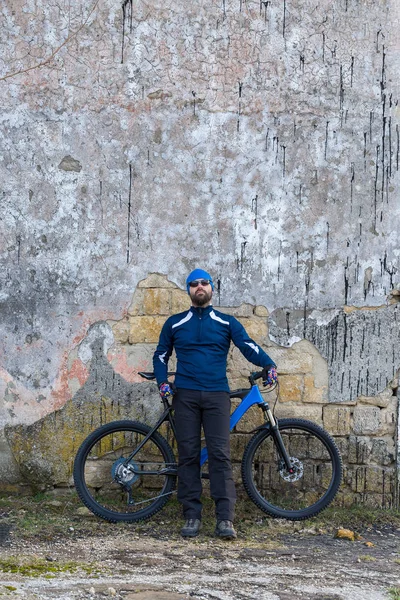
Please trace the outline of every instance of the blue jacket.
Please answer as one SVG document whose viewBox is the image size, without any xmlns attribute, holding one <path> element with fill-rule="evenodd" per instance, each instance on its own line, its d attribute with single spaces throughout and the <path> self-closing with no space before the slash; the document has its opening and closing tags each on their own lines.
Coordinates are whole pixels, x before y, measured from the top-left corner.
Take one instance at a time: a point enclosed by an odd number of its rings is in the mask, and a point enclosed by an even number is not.
<svg viewBox="0 0 400 600">
<path fill-rule="evenodd" d="M 227 358 L 231 340 L 238 347 L 246 359 L 259 367 L 263 368 L 269 365 L 275 366 L 274 362 L 247 334 L 240 322 L 234 317 L 215 310 L 211 305 L 207 307 L 191 307 L 189 311 L 180 313 L 169 317 L 162 328 L 158 345 L 153 357 L 154 371 L 158 385 L 167 380 L 168 362 L 174 347 L 177 358 L 177 370 L 175 378 L 175 384 L 177 388 L 211 391 L 230 391 L 226 374 Z"/>
</svg>

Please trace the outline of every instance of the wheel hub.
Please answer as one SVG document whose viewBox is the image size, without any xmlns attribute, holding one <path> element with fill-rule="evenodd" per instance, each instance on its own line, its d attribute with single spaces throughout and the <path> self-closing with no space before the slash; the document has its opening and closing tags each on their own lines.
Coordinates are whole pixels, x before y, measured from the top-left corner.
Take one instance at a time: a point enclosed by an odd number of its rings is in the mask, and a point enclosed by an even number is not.
<svg viewBox="0 0 400 600">
<path fill-rule="evenodd" d="M 129 463 L 129 465 L 125 465 L 126 458 L 122 457 L 113 463 L 112 470 L 112 476 L 114 480 L 121 484 L 126 485 L 132 485 L 138 478 L 140 476 L 133 471 L 137 468 L 136 467 L 135 463 Z"/>
<path fill-rule="evenodd" d="M 292 467 L 291 471 L 289 471 L 284 463 L 280 466 L 279 472 L 282 479 L 289 482 L 295 482 L 299 480 L 303 477 L 303 470 L 304 472 L 303 464 L 300 460 L 294 457 L 290 457 L 290 460 Z"/>
</svg>

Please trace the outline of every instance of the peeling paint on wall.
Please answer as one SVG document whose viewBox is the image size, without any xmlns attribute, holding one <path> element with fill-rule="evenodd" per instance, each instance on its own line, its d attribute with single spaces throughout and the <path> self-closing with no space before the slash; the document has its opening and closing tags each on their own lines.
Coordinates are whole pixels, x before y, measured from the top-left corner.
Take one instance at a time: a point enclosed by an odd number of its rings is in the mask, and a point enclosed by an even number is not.
<svg viewBox="0 0 400 600">
<path fill-rule="evenodd" d="M 119 321 L 127 316 L 132 290 L 150 272 L 165 273 L 182 288 L 188 271 L 199 265 L 211 270 L 216 282 L 216 302 L 225 307 L 243 303 L 266 306 L 271 314 L 271 332 L 280 345 L 305 338 L 314 344 L 329 364 L 330 400 L 342 400 L 382 391 L 399 366 L 397 308 L 385 303 L 399 282 L 399 77 L 400 54 L 397 42 L 400 7 L 391 1 L 356 0 L 272 2 L 225 0 L 156 2 L 95 0 L 91 3 L 6 0 L 0 9 L 3 26 L 0 57 L 0 307 L 2 334 L 0 338 L 1 381 L 0 424 L 32 423 L 65 404 L 90 377 L 86 364 L 79 359 L 77 347 L 92 325 Z M 115 354 L 110 346 L 108 358 L 132 382 L 135 376 L 129 357 Z M 344 308 L 353 306 L 368 311 L 349 313 Z"/>
<path fill-rule="evenodd" d="M 8 446 L 0 443 L 0 451 L 7 457 L 2 477 L 10 482 L 10 470 L 18 482 L 17 473 L 24 484 L 40 490 L 54 487 L 71 487 L 73 459 L 82 440 L 96 427 L 112 420 L 128 418 L 154 424 L 162 408 L 156 385 L 142 380 L 137 371 L 151 369 L 152 356 L 163 324 L 168 315 L 189 307 L 189 296 L 161 274 L 153 274 L 140 282 L 133 296 L 127 315 L 116 321 L 94 323 L 70 355 L 69 385 L 72 397 L 60 408 L 29 425 L 22 424 L 5 427 L 5 436 Z M 268 398 L 276 416 L 307 418 L 325 427 L 334 437 L 341 450 L 345 471 L 344 482 L 337 501 L 345 506 L 351 503 L 364 502 L 371 506 L 392 507 L 396 501 L 396 478 L 397 472 L 395 444 L 397 404 L 396 391 L 398 380 L 394 380 L 380 393 L 374 396 L 359 395 L 356 399 L 333 404 L 328 397 L 328 363 L 312 343 L 304 339 L 296 342 L 289 348 L 276 345 L 268 339 L 268 313 L 267 308 L 244 303 L 237 307 L 222 307 L 222 311 L 237 317 L 257 343 L 264 345 L 278 366 L 279 380 L 279 393 L 273 392 Z M 232 433 L 232 456 L 237 474 L 248 437 L 262 422 L 260 411 L 250 410 Z M 231 389 L 248 387 L 248 374 L 254 368 L 235 347 L 229 353 L 227 371 Z M 176 444 L 166 427 L 164 433 L 176 451 Z M 174 360 L 170 360 L 169 368 L 174 369 Z M 233 400 L 233 409 L 239 401 Z M 74 394 L 73 387 L 79 379 Z"/>
</svg>

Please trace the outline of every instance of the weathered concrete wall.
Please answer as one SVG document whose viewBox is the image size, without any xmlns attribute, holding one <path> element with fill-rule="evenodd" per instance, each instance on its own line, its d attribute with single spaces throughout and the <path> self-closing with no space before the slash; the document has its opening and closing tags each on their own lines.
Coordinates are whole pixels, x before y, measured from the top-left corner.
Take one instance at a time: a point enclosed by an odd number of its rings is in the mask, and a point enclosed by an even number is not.
<svg viewBox="0 0 400 600">
<path fill-rule="evenodd" d="M 19 425 L 6 428 L 6 437 L 24 483 L 39 489 L 55 486 L 59 488 L 71 486 L 73 459 L 81 442 L 95 427 L 115 419 L 135 418 L 152 424 L 162 409 L 155 384 L 143 382 L 137 371 L 148 368 L 163 323 L 168 316 L 189 307 L 188 295 L 165 277 L 154 274 L 139 282 L 126 316 L 116 321 L 100 322 L 92 326 L 71 357 L 71 361 L 80 361 L 88 374 L 84 385 L 70 379 L 71 399 L 59 410 L 30 425 Z M 393 506 L 396 501 L 397 470 L 396 465 L 397 390 L 398 380 L 394 380 L 388 388 L 374 397 L 359 396 L 356 400 L 335 404 L 328 400 L 328 364 L 310 342 L 303 339 L 287 349 L 270 342 L 268 335 L 268 312 L 265 307 L 243 304 L 234 308 L 223 307 L 222 311 L 236 316 L 256 341 L 265 347 L 278 366 L 280 383 L 279 394 L 271 393 L 268 398 L 277 416 L 307 418 L 325 427 L 334 437 L 341 450 L 344 464 L 344 481 L 338 500 L 341 504 L 364 503 L 375 506 Z M 236 481 L 241 481 L 240 465 L 244 449 L 255 428 L 263 423 L 263 413 L 254 406 L 239 423 L 232 436 L 232 451 Z M 231 389 L 248 387 L 248 374 L 255 368 L 233 347 L 229 355 L 228 373 Z M 176 445 L 167 428 L 164 433 L 176 452 Z M 240 400 L 233 400 L 232 408 L 236 407 Z"/>
<path fill-rule="evenodd" d="M 271 339 L 284 346 L 307 338 L 328 362 L 330 401 L 351 401 L 361 395 L 373 396 L 387 388 L 399 366 L 397 306 L 386 306 L 388 295 L 398 281 L 400 207 L 398 201 L 399 161 L 399 3 L 386 0 L 284 1 L 217 0 L 158 2 L 95 0 L 88 5 L 77 1 L 6 0 L 0 8 L 4 30 L 0 43 L 0 203 L 0 310 L 1 318 L 0 425 L 31 424 L 65 406 L 88 379 L 87 368 L 75 352 L 91 325 L 121 319 L 128 309 L 133 289 L 150 271 L 165 273 L 182 288 L 188 270 L 201 264 L 210 269 L 217 283 L 216 303 L 227 306 L 249 303 L 269 308 Z M 20 477 L 0 433 L 0 480 Z"/>
</svg>

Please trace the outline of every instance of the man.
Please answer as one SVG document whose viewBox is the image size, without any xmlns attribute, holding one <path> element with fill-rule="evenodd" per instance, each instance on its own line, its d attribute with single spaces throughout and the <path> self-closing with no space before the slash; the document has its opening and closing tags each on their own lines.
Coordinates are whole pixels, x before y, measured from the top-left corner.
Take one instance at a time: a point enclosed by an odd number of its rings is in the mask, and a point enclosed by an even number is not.
<svg viewBox="0 0 400 600">
<path fill-rule="evenodd" d="M 249 361 L 263 368 L 263 385 L 271 385 L 277 381 L 276 366 L 272 360 L 248 335 L 237 319 L 214 309 L 211 303 L 214 287 L 211 275 L 202 269 L 196 269 L 187 277 L 186 285 L 193 306 L 187 311 L 172 316 L 164 323 L 153 359 L 154 369 L 161 397 L 173 397 L 172 405 L 175 413 L 179 459 L 178 470 L 178 499 L 182 505 L 186 521 L 181 531 L 182 537 L 193 537 L 198 535 L 201 525 L 202 504 L 200 499 L 202 490 L 200 472 L 201 424 L 203 428 L 207 444 L 211 495 L 215 502 L 217 523 L 215 533 L 219 538 L 232 539 L 237 536 L 233 526 L 236 495 L 230 458 L 230 403 L 229 388 L 226 374 L 227 358 L 231 340 Z M 174 348 L 177 356 L 177 367 L 174 385 L 167 381 L 168 361 Z"/>
</svg>

